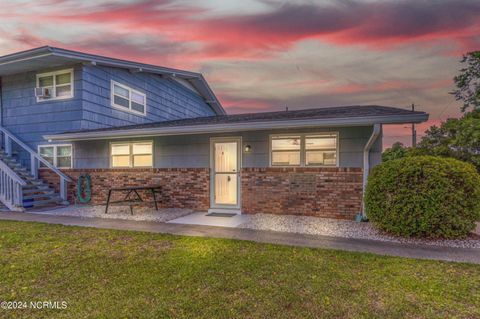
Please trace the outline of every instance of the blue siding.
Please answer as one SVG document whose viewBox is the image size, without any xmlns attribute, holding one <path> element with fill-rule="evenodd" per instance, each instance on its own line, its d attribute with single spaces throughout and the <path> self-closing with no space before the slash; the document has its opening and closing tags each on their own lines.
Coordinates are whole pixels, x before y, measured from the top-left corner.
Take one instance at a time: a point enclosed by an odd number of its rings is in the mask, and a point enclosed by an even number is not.
<svg viewBox="0 0 480 319">
<path fill-rule="evenodd" d="M 70 99 L 64 100 L 37 102 L 34 93 L 34 88 L 36 84 L 36 74 L 41 72 L 33 72 L 3 77 L 2 82 L 3 114 L 2 124 L 23 141 L 33 147 L 45 142 L 42 137 L 43 134 L 47 134 L 64 131 L 80 129 L 82 116 L 81 105 L 81 73 L 78 67 L 74 67 L 74 97 Z M 42 70 L 42 72 L 47 72 L 52 70 Z"/>
<path fill-rule="evenodd" d="M 39 144 L 48 144 L 42 137 L 45 134 L 51 134 L 64 131 L 77 130 L 81 128 L 82 120 L 81 97 L 82 84 L 81 77 L 82 74 L 80 66 L 73 66 L 74 70 L 74 97 L 70 99 L 50 101 L 37 102 L 34 92 L 36 84 L 36 74 L 63 69 L 72 68 L 72 66 L 66 66 L 56 69 L 46 69 L 36 72 L 32 72 L 2 77 L 2 85 L 3 115 L 2 124 L 16 136 L 35 150 Z M 19 158 L 25 166 L 29 160 L 29 155 L 21 151 L 14 144 L 14 150 L 19 153 Z"/>
<path fill-rule="evenodd" d="M 202 97 L 173 80 L 163 78 L 158 75 L 143 73 L 132 73 L 127 70 L 100 66 L 83 66 L 83 121 L 82 128 L 87 129 L 143 123 L 202 116 L 214 115 L 213 111 L 209 105 L 205 103 Z M 147 98 L 147 116 L 134 114 L 111 107 L 110 95 L 111 79 L 146 94 Z"/>
<path fill-rule="evenodd" d="M 78 64 L 73 66 L 64 66 L 2 77 L 3 125 L 24 142 L 36 150 L 39 144 L 49 144 L 41 137 L 46 134 L 53 134 L 67 131 L 108 127 L 201 116 L 207 116 L 215 114 L 209 105 L 205 103 L 202 97 L 174 80 L 163 78 L 158 75 L 143 73 L 132 73 L 127 70 L 100 66 L 86 66 Z M 37 102 L 34 93 L 34 88 L 36 84 L 36 74 L 63 69 L 74 68 L 74 97 L 66 100 Z M 146 93 L 147 111 L 147 116 L 137 115 L 111 107 L 110 96 L 111 79 Z M 25 164 L 29 159 L 25 153 L 20 153 L 21 160 Z"/>
</svg>

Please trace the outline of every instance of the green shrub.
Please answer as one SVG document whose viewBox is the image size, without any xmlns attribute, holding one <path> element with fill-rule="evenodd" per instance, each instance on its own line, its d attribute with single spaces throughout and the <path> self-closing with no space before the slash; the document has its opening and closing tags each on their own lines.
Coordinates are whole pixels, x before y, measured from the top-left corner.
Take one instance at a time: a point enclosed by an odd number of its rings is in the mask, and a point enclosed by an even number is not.
<svg viewBox="0 0 480 319">
<path fill-rule="evenodd" d="M 391 148 L 388 148 L 383 151 L 382 156 L 382 161 L 384 162 L 397 159 L 403 158 L 407 156 L 409 149 L 409 148 L 404 146 L 404 144 L 400 142 L 397 142 L 393 144 Z"/>
<path fill-rule="evenodd" d="M 375 167 L 370 174 L 365 194 L 365 204 L 367 215 L 371 222 L 380 229 L 393 234 L 409 237 L 450 238 L 457 238 L 465 236 L 474 229 L 476 221 L 480 219 L 480 177 L 473 165 L 454 159 L 429 156 L 414 156 L 388 161 Z"/>
</svg>

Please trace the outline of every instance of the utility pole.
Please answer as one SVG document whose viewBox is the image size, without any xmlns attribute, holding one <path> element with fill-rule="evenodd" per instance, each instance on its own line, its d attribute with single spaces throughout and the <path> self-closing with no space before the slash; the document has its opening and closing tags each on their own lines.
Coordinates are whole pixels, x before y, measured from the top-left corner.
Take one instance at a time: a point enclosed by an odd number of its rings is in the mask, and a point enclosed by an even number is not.
<svg viewBox="0 0 480 319">
<path fill-rule="evenodd" d="M 416 134 L 417 136 L 415 125 L 413 122 L 411 126 L 412 132 L 412 147 L 416 147 L 416 140 L 417 138 Z M 413 102 L 411 106 L 412 111 L 415 111 L 415 106 Z"/>
</svg>

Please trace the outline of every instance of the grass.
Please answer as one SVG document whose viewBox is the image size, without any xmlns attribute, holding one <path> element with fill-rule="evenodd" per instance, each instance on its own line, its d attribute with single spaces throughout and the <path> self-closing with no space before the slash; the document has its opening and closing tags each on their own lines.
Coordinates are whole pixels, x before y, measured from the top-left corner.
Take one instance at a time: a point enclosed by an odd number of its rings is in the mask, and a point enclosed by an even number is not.
<svg viewBox="0 0 480 319">
<path fill-rule="evenodd" d="M 127 231 L 117 231 L 22 222 L 0 221 L 0 300 L 15 301 L 67 301 L 68 307 L 64 310 L 42 309 L 0 310 L 0 317 L 16 318 L 193 318 L 403 318 L 407 317 L 424 318 L 480 318 L 480 265 L 408 259 L 319 249 L 299 248 L 242 241 L 186 237 Z"/>
</svg>

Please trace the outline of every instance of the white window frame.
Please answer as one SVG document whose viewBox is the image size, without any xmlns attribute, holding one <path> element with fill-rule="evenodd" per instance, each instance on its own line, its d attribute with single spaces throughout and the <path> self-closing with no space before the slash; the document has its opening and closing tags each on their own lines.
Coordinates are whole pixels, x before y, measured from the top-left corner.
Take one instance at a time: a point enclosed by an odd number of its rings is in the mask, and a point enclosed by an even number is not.
<svg viewBox="0 0 480 319">
<path fill-rule="evenodd" d="M 115 108 L 126 112 L 131 113 L 138 115 L 146 116 L 147 112 L 147 101 L 146 94 L 140 91 L 134 89 L 126 85 L 120 83 L 113 80 L 111 80 L 111 94 L 110 98 L 111 102 L 111 106 Z M 119 105 L 114 102 L 114 86 L 116 85 L 124 89 L 129 91 L 129 97 L 128 99 L 129 103 L 129 107 L 127 108 L 123 106 Z M 142 95 L 144 99 L 144 112 L 140 112 L 132 109 L 132 101 L 131 97 L 132 93 L 133 92 L 139 95 Z"/>
<path fill-rule="evenodd" d="M 58 168 L 63 169 L 68 169 L 73 168 L 74 154 L 73 144 L 44 144 L 42 145 L 38 145 L 37 150 L 38 153 L 41 157 L 41 154 L 40 149 L 46 147 L 52 147 L 54 148 L 53 153 L 53 165 Z M 71 162 L 69 167 L 58 167 L 57 164 L 57 147 L 64 147 L 68 145 L 71 149 Z M 47 168 L 47 167 L 39 165 L 39 169 L 43 169 Z"/>
<path fill-rule="evenodd" d="M 154 165 L 155 161 L 154 152 L 155 154 L 154 141 L 152 140 L 137 140 L 135 141 L 120 141 L 110 142 L 109 145 L 109 162 L 110 168 L 152 168 Z M 133 149 L 133 144 L 137 144 L 135 143 L 151 143 L 152 147 L 152 165 L 150 166 L 132 166 L 134 165 L 134 161 L 133 156 L 134 158 Z M 116 145 L 114 144 L 128 144 L 129 146 L 129 154 L 130 158 L 129 162 L 130 166 L 113 166 L 113 164 L 112 145 Z M 143 155 L 141 154 L 135 154 L 138 155 Z"/>
<path fill-rule="evenodd" d="M 291 134 L 271 134 L 269 140 L 269 148 L 270 166 L 273 167 L 297 167 L 302 166 L 302 160 L 303 142 L 304 144 L 302 134 L 298 133 L 293 133 Z M 300 157 L 300 165 L 293 164 L 291 165 L 274 165 L 273 162 L 273 140 L 278 138 L 282 139 L 282 138 L 286 139 L 288 138 L 292 139 L 293 138 L 297 138 L 297 136 L 300 141 L 300 146 L 298 150 L 285 150 L 285 152 L 290 152 L 294 151 L 299 153 Z M 283 151 L 278 151 L 281 152 Z"/>
<path fill-rule="evenodd" d="M 269 134 L 269 166 L 272 167 L 339 167 L 340 158 L 339 155 L 339 132 L 333 131 L 331 132 L 317 132 L 297 133 L 291 132 L 293 133 Z M 306 165 L 306 145 L 305 147 L 306 136 L 315 136 L 318 135 L 336 135 L 336 165 Z M 283 137 L 287 138 L 294 136 L 299 136 L 301 140 L 300 147 L 300 165 L 274 165 L 272 162 L 272 139 L 275 137 Z"/>
<path fill-rule="evenodd" d="M 36 87 L 40 87 L 40 81 L 39 81 L 41 77 L 52 76 L 53 76 L 53 82 L 51 96 L 50 98 L 46 98 L 36 97 L 36 99 L 37 103 L 50 101 L 70 99 L 74 97 L 74 70 L 75 69 L 72 68 L 68 69 L 64 69 L 46 73 L 36 74 Z M 57 89 L 56 80 L 56 75 L 63 74 L 65 73 L 70 73 L 70 87 L 71 85 L 70 95 L 66 96 L 57 97 L 56 94 L 56 87 Z M 64 85 L 59 85 L 62 86 L 66 86 Z"/>
</svg>

